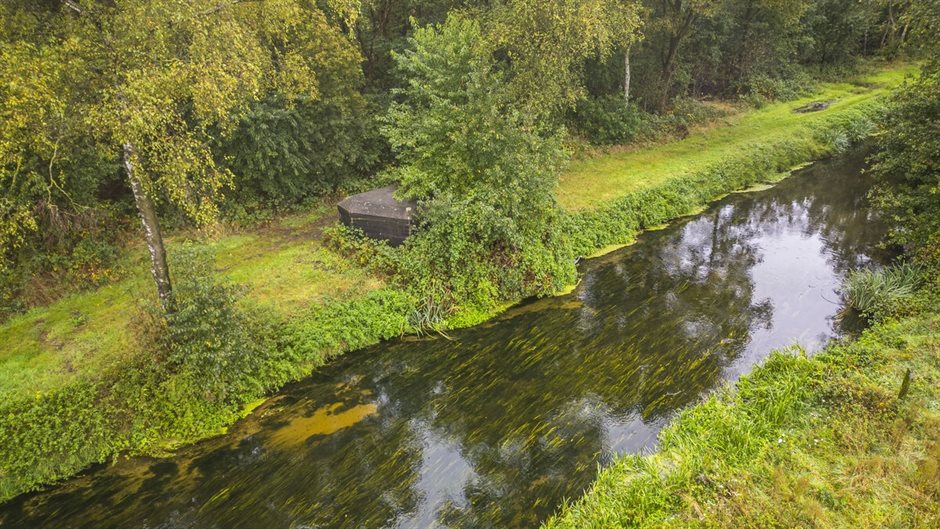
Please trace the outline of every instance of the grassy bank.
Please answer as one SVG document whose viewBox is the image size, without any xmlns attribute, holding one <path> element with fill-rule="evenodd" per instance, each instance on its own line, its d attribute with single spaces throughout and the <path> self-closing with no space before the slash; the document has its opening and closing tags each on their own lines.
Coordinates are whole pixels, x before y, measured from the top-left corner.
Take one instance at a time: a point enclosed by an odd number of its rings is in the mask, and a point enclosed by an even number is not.
<svg viewBox="0 0 940 529">
<path fill-rule="evenodd" d="M 35 309 L 0 325 L 0 434 L 0 498 L 6 498 L 71 475 L 94 462 L 103 461 L 119 453 L 154 454 L 219 433 L 243 415 L 247 405 L 290 380 L 300 379 L 338 353 L 366 346 L 409 331 L 406 317 L 414 301 L 387 285 L 387 280 L 329 250 L 320 239 L 321 226 L 333 220 L 333 209 L 323 207 L 306 214 L 290 216 L 257 231 L 230 233 L 200 247 L 213 254 L 217 280 L 242 284 L 246 292 L 238 301 L 239 309 L 250 316 L 255 351 L 252 372 L 226 379 L 241 390 L 223 401 L 197 393 L 199 384 L 178 375 L 162 381 L 151 365 L 165 361 L 143 328 L 148 316 L 142 293 L 150 294 L 152 286 L 143 247 L 126 264 L 126 279 L 100 289 L 71 296 L 49 306 Z M 171 258 L 189 245 L 181 234 L 168 241 Z M 209 329 L 209 340 L 221 329 Z"/>
<path fill-rule="evenodd" d="M 309 213 L 283 218 L 261 229 L 225 234 L 208 244 L 218 279 L 244 284 L 247 290 L 238 303 L 249 315 L 258 346 L 249 371 L 229 375 L 237 390 L 223 399 L 200 397 L 198 380 L 156 380 L 150 367 L 156 354 L 139 323 L 147 318 L 138 296 L 151 291 L 143 247 L 132 248 L 124 280 L 95 291 L 74 295 L 17 317 L 0 326 L 0 445 L 0 500 L 72 474 L 90 464 L 124 453 L 154 454 L 219 432 L 245 413 L 246 406 L 290 380 L 302 377 L 334 355 L 412 331 L 408 318 L 416 303 L 389 279 L 332 251 L 322 241 L 321 230 L 335 215 L 329 202 Z M 791 111 L 802 102 L 781 103 L 741 114 L 681 141 L 579 161 L 563 179 L 558 195 L 567 212 L 568 231 L 580 253 L 587 256 L 605 245 L 630 241 L 638 231 L 692 212 L 722 194 L 773 178 L 781 171 L 841 149 L 868 133 L 889 84 L 898 82 L 911 68 L 895 67 L 853 84 L 828 85 L 810 99 L 832 100 L 829 110 L 805 116 Z M 170 240 L 171 256 L 184 246 L 183 235 Z M 669 161 L 658 165 L 642 162 L 648 156 Z M 709 155 L 712 141 L 722 150 L 722 155 Z"/>
<path fill-rule="evenodd" d="M 593 488 L 580 500 L 564 508 L 561 514 L 545 523 L 545 529 L 655 527 L 937 527 L 940 523 L 940 315 L 931 313 L 875 326 L 853 343 L 834 345 L 812 359 L 793 351 L 776 353 L 761 367 L 739 381 L 736 388 L 726 387 L 682 414 L 660 436 L 659 450 L 654 455 L 623 457 L 602 472 Z M 912 376 L 909 384 L 904 381 L 909 369 Z"/>
<path fill-rule="evenodd" d="M 603 207 L 629 193 L 660 186 L 672 179 L 696 174 L 741 156 L 743 151 L 770 146 L 807 135 L 815 136 L 816 130 L 854 108 L 866 105 L 881 98 L 917 69 L 912 65 L 900 64 L 838 83 L 824 83 L 807 96 L 795 101 L 773 103 L 760 108 L 736 113 L 712 123 L 682 140 L 657 145 L 622 148 L 574 162 L 560 178 L 557 194 L 560 205 L 567 211 L 581 211 Z M 829 107 L 819 112 L 798 113 L 793 110 L 816 100 L 829 103 Z M 826 149 L 825 138 L 814 138 L 817 144 L 809 146 L 817 151 Z"/>
<path fill-rule="evenodd" d="M 568 213 L 568 229 L 578 255 L 591 255 L 600 248 L 628 243 L 641 231 L 695 212 L 726 193 L 779 179 L 795 167 L 841 151 L 872 133 L 885 95 L 915 71 L 909 65 L 901 65 L 859 77 L 850 82 L 824 85 L 813 95 L 796 101 L 779 103 L 731 117 L 725 125 L 711 127 L 683 140 L 640 150 L 618 152 L 577 162 L 562 178 L 558 194 L 560 203 Z M 812 101 L 827 101 L 830 107 L 820 112 L 800 113 L 794 110 Z"/>
</svg>

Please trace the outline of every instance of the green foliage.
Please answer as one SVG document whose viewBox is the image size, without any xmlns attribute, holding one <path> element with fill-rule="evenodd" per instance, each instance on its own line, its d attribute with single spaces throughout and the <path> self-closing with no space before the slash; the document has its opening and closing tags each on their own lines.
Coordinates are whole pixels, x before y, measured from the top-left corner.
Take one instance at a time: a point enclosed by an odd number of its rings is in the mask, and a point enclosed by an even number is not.
<svg viewBox="0 0 940 529">
<path fill-rule="evenodd" d="M 478 200 L 452 200 L 448 197 L 440 197 L 431 202 L 419 235 L 406 243 L 400 264 L 402 281 L 416 290 L 434 305 L 442 305 L 446 313 L 490 309 L 500 301 L 518 299 L 534 295 L 550 295 L 575 279 L 574 258 L 564 238 L 557 214 L 543 214 L 541 227 L 526 227 L 512 219 L 503 217 L 498 209 Z"/>
<path fill-rule="evenodd" d="M 0 190 L 17 210 L 31 213 L 35 235 L 12 256 L 4 255 L 2 287 L 4 299 L 21 294 L 30 277 L 51 272 L 34 254 L 70 255 L 87 223 L 73 220 L 101 218 L 116 210 L 128 221 L 129 191 L 120 159 L 123 151 L 145 193 L 162 209 L 203 227 L 214 222 L 223 196 L 239 183 L 243 188 L 241 210 L 253 210 L 251 201 L 296 202 L 314 193 L 328 191 L 372 169 L 382 148 L 358 90 L 361 84 L 360 56 L 347 35 L 316 4 L 300 0 L 219 3 L 213 0 L 182 2 L 136 0 L 118 3 L 5 2 L 0 40 L 0 73 L 6 81 L 0 89 Z M 355 22 L 347 2 L 329 4 L 330 11 L 347 23 Z M 114 242 L 117 231 L 104 229 L 105 237 Z M 275 110 L 258 109 L 275 100 Z M 14 303 L 4 302 L 2 312 L 9 312 Z M 52 239 L 68 241 L 62 244 L 47 244 Z"/>
<path fill-rule="evenodd" d="M 119 429 L 119 420 L 114 414 L 103 412 L 99 402 L 104 392 L 104 386 L 94 382 L 80 381 L 43 394 L 38 394 L 0 404 L 0 442 L 5 448 L 0 453 L 0 498 L 8 498 L 38 485 L 67 477 L 87 466 L 90 462 L 101 461 L 122 447 L 122 440 L 116 433 Z"/>
<path fill-rule="evenodd" d="M 414 48 L 397 57 L 401 68 L 408 74 L 409 84 L 398 92 L 402 100 L 391 107 L 385 132 L 402 165 L 394 173 L 401 182 L 401 193 L 423 201 L 419 232 L 404 246 L 401 267 L 403 282 L 449 310 L 460 310 L 461 305 L 489 307 L 499 300 L 552 292 L 573 276 L 572 260 L 560 240 L 553 193 L 562 154 L 560 133 L 542 130 L 517 108 L 513 93 L 491 56 L 483 52 L 483 34 L 478 22 L 452 14 L 442 26 L 419 29 L 414 35 Z"/>
<path fill-rule="evenodd" d="M 654 129 L 653 136 L 665 137 L 676 136 L 683 138 L 689 135 L 691 127 L 697 125 L 709 122 L 725 115 L 726 111 L 718 107 L 706 104 L 695 99 L 687 97 L 677 97 L 673 102 L 669 112 L 659 115 L 655 115 L 651 120 Z"/>
<path fill-rule="evenodd" d="M 802 70 L 798 70 L 790 76 L 782 78 L 769 76 L 765 74 L 757 74 L 748 78 L 745 85 L 740 86 L 739 91 L 743 100 L 752 106 L 759 108 L 772 101 L 790 101 L 809 94 L 817 87 L 815 81 Z"/>
<path fill-rule="evenodd" d="M 636 40 L 641 26 L 639 2 L 631 0 L 504 0 L 497 2 L 484 16 L 487 53 L 505 59 L 506 88 L 516 102 L 516 108 L 530 117 L 554 117 L 553 113 L 570 109 L 584 93 L 581 76 L 585 61 L 598 57 L 605 57 L 617 49 L 628 47 Z"/>
<path fill-rule="evenodd" d="M 923 283 L 923 270 L 915 265 L 905 263 L 878 270 L 855 270 L 846 277 L 844 296 L 848 305 L 867 317 L 877 320 L 881 320 L 889 316 L 908 314 L 913 310 L 912 303 L 915 294 Z"/>
<path fill-rule="evenodd" d="M 876 49 L 875 37 L 878 19 L 884 2 L 844 2 L 837 0 L 815 0 L 803 19 L 809 38 L 802 53 L 806 58 L 820 64 L 844 64 L 851 63 L 855 55 L 860 51 L 864 52 Z"/>
<path fill-rule="evenodd" d="M 651 126 L 648 115 L 641 111 L 635 104 L 626 105 L 621 96 L 608 95 L 595 98 L 585 98 L 579 101 L 570 119 L 570 125 L 575 133 L 587 139 L 593 145 L 611 145 L 631 143 L 639 138 L 650 135 Z"/>
<path fill-rule="evenodd" d="M 177 250 L 173 260 L 175 286 L 166 308 L 154 307 L 150 308 L 152 328 L 145 331 L 154 341 L 147 349 L 154 351 L 160 367 L 170 375 L 182 375 L 192 379 L 194 387 L 198 387 L 201 393 L 198 398 L 227 401 L 234 395 L 258 394 L 265 385 L 262 380 L 252 380 L 248 377 L 260 371 L 258 363 L 271 345 L 259 330 L 252 328 L 255 320 L 237 305 L 241 296 L 241 288 L 218 282 L 212 269 L 212 256 L 202 247 L 187 245 Z M 239 385 L 246 382 L 255 383 L 246 387 Z"/>
<path fill-rule="evenodd" d="M 355 76 L 345 82 L 337 80 L 341 92 L 313 100 L 307 98 L 292 102 L 273 96 L 252 105 L 231 135 L 223 139 L 219 150 L 234 175 L 234 189 L 226 201 L 227 211 L 244 209 L 255 201 L 259 203 L 257 207 L 294 205 L 312 197 L 325 195 L 346 187 L 373 173 L 381 162 L 387 148 L 379 133 L 374 116 L 378 110 L 370 107 L 365 99 L 353 90 Z"/>
<path fill-rule="evenodd" d="M 914 248 L 928 244 L 940 234 L 940 61 L 925 66 L 922 77 L 902 89 L 894 96 L 878 139 L 883 151 L 876 155 L 873 171 L 880 181 L 873 194 L 875 204 L 884 211 L 893 228 L 891 235 L 894 242 Z"/>
<path fill-rule="evenodd" d="M 301 317 L 287 322 L 282 328 L 284 335 L 282 347 L 295 366 L 306 371 L 321 365 L 331 358 L 344 352 L 362 348 L 383 340 L 401 336 L 414 330 L 408 319 L 408 313 L 418 302 L 408 291 L 394 288 L 386 288 L 370 292 L 361 298 L 350 300 L 338 300 L 313 308 Z"/>
<path fill-rule="evenodd" d="M 323 363 L 333 355 L 405 333 L 479 321 L 504 301 L 551 293 L 575 279 L 574 256 L 632 238 L 637 231 L 692 211 L 716 196 L 847 145 L 871 131 L 872 108 L 833 117 L 832 124 L 799 138 L 770 135 L 720 163 L 645 187 L 597 210 L 573 215 L 559 212 L 554 195 L 564 157 L 561 118 L 584 93 L 586 63 L 606 70 L 575 113 L 575 129 L 598 143 L 625 143 L 650 134 L 687 133 L 690 125 L 716 116 L 689 95 L 744 95 L 755 102 L 790 97 L 804 85 L 791 61 L 841 63 L 857 55 L 857 36 L 882 23 L 886 42 L 902 34 L 893 20 L 859 18 L 823 2 L 708 0 L 654 2 L 641 14 L 635 2 L 615 0 L 389 1 L 332 1 L 280 0 L 249 2 L 127 0 L 123 2 L 34 2 L 11 0 L 0 5 L 0 290 L 0 317 L 55 297 L 36 285 L 44 277 L 79 287 L 97 285 L 115 276 L 116 238 L 134 220 L 118 154 L 127 144 L 146 191 L 164 212 L 180 212 L 198 226 L 212 223 L 222 202 L 232 218 L 265 217 L 264 208 L 288 206 L 349 185 L 384 164 L 387 145 L 377 136 L 372 103 L 391 105 L 383 131 L 400 164 L 385 175 L 400 180 L 402 193 L 421 200 L 419 233 L 398 250 L 338 228 L 326 232 L 327 245 L 393 280 L 392 287 L 364 286 L 349 298 L 295 299 L 290 318 L 240 297 L 240 289 L 217 280 L 207 258 L 190 248 L 173 257 L 176 286 L 167 308 L 142 316 L 136 352 L 43 393 L 16 396 L 0 404 L 0 497 L 8 497 L 122 453 L 150 453 L 216 433 L 238 417 L 244 404 Z M 935 130 L 920 122 L 914 147 L 904 146 L 907 120 L 932 114 L 932 85 L 923 80 L 899 106 L 896 143 L 880 164 L 886 173 L 908 175 L 908 188 L 894 187 L 879 199 L 901 224 L 898 241 L 920 242 L 934 232 L 920 231 L 931 219 Z M 700 412 L 724 451 L 743 445 L 752 456 L 804 394 L 800 383 L 752 398 L 771 419 L 758 425 L 730 415 L 717 401 Z M 620 102 L 622 51 L 633 54 L 639 107 Z M 677 428 L 667 447 L 682 447 L 710 431 Z M 297 243 L 280 260 L 323 259 L 323 254 Z M 673 506 L 677 499 L 659 486 L 646 499 Z M 812 35 L 796 22 L 813 14 Z M 671 110 L 652 118 L 637 108 Z M 709 461 L 696 459 L 693 470 L 707 469 Z M 802 370 L 793 367 L 792 380 L 804 381 Z M 648 40 L 636 42 L 642 24 Z M 430 20 L 441 25 L 413 29 Z"/>
<path fill-rule="evenodd" d="M 398 253 L 384 241 L 378 240 L 368 237 L 360 230 L 356 228 L 351 228 L 341 224 L 335 224 L 324 229 L 323 238 L 325 245 L 329 248 L 346 257 L 354 260 L 356 264 L 376 273 L 386 275 L 394 275 L 398 269 Z"/>
</svg>

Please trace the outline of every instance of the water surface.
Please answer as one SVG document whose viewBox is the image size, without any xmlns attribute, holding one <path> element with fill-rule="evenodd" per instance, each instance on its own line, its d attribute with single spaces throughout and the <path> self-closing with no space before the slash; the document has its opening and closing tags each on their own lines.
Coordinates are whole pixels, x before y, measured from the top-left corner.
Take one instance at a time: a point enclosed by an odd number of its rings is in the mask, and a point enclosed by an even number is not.
<svg viewBox="0 0 940 529">
<path fill-rule="evenodd" d="M 0 524 L 5 527 L 186 528 L 322 528 L 535 527 L 565 499 L 577 497 L 613 455 L 654 449 L 657 433 L 679 409 L 694 403 L 725 381 L 747 372 L 773 349 L 797 343 L 812 352 L 842 332 L 838 286 L 847 271 L 884 258 L 875 248 L 885 232 L 866 205 L 867 178 L 861 175 L 861 152 L 799 173 L 770 190 L 727 197 L 699 216 L 678 221 L 667 229 L 642 235 L 636 245 L 582 265 L 583 281 L 571 295 L 527 303 L 484 325 L 443 337 L 398 340 L 349 354 L 302 382 L 290 386 L 225 436 L 193 446 L 168 459 L 137 459 L 95 469 L 47 492 L 23 496 L 0 507 Z"/>
</svg>

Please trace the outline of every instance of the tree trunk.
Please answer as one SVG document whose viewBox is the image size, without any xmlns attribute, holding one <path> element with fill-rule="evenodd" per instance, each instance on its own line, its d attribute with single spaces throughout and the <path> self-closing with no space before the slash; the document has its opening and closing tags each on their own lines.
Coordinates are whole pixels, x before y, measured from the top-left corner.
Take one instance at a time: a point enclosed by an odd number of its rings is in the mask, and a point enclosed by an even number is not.
<svg viewBox="0 0 940 529">
<path fill-rule="evenodd" d="M 662 67 L 660 76 L 661 90 L 660 109 L 664 109 L 668 103 L 673 74 L 673 63 L 677 54 L 680 37 L 674 36 L 670 38 L 668 50 L 662 62 Z"/>
<path fill-rule="evenodd" d="M 123 148 L 123 163 L 143 225 L 147 245 L 151 259 L 151 269 L 155 282 L 159 299 L 163 308 L 167 311 L 171 289 L 171 285 L 166 257 L 166 253 L 160 229 L 159 222 L 153 201 L 143 188 L 140 178 L 135 172 L 133 164 L 135 151 L 132 143 L 124 143 Z"/>
<path fill-rule="evenodd" d="M 625 68 L 624 83 L 624 104 L 628 106 L 630 99 L 631 72 L 630 57 L 631 48 L 628 45 L 624 54 L 624 64 Z"/>
</svg>

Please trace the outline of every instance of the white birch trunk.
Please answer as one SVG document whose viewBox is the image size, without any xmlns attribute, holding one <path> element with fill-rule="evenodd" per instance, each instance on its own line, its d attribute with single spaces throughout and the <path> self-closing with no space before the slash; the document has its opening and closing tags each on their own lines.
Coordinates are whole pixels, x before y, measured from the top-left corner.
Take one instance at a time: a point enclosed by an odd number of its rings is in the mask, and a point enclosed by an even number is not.
<svg viewBox="0 0 940 529">
<path fill-rule="evenodd" d="M 164 309 L 168 309 L 168 303 L 171 291 L 171 284 L 164 245 L 157 215 L 153 201 L 143 188 L 140 178 L 136 173 L 133 166 L 135 150 L 132 144 L 126 142 L 123 146 L 123 163 L 143 225 L 145 237 L 151 260 L 151 269 L 156 285 L 158 296 Z"/>
</svg>

